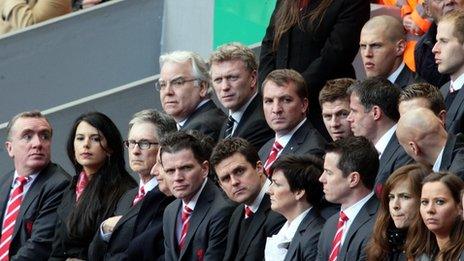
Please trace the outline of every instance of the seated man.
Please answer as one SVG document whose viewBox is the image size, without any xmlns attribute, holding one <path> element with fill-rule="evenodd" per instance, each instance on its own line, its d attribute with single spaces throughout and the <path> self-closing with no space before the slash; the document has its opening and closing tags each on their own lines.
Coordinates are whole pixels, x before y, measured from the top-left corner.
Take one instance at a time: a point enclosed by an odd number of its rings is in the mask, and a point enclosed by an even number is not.
<svg viewBox="0 0 464 261">
<path fill-rule="evenodd" d="M 323 185 L 325 197 L 329 202 L 341 204 L 341 211 L 328 219 L 322 230 L 318 245 L 318 260 L 337 260 L 342 261 L 367 260 L 365 249 L 371 235 L 379 202 L 374 194 L 373 189 L 379 164 L 376 147 L 364 137 L 349 137 L 334 142 L 327 147 L 324 165 L 324 171 L 319 180 Z"/>
<path fill-rule="evenodd" d="M 89 258 L 97 260 L 122 260 L 128 256 L 125 252 L 129 245 L 129 242 L 137 236 L 147 228 L 149 222 L 146 222 L 142 225 L 140 221 L 146 216 L 150 220 L 154 218 L 153 222 L 157 222 L 161 223 L 164 210 L 164 208 L 174 199 L 165 195 L 159 188 L 157 179 L 149 173 L 157 161 L 157 157 L 159 145 L 159 140 L 169 133 L 176 131 L 176 123 L 171 117 L 163 113 L 153 110 L 144 110 L 135 114 L 129 123 L 128 139 L 124 143 L 128 151 L 129 164 L 131 169 L 139 176 L 139 187 L 130 190 L 123 195 L 119 201 L 117 208 L 115 212 L 116 216 L 108 219 L 102 223 L 100 233 L 97 233 L 89 248 Z M 146 198 L 156 198 L 156 202 L 151 202 L 150 209 L 140 210 Z M 163 243 L 158 241 L 159 246 L 151 248 L 163 249 Z M 134 229 L 138 224 L 139 232 L 134 234 Z M 153 256 L 154 259 L 163 255 L 163 252 Z"/>
<path fill-rule="evenodd" d="M 211 55 L 210 59 L 212 84 L 215 90 L 217 96 L 222 105 L 229 110 L 229 117 L 223 126 L 220 135 L 220 139 L 231 137 L 242 137 L 251 143 L 258 151 L 263 144 L 273 137 L 273 132 L 266 123 L 263 112 L 261 95 L 258 91 L 257 82 L 257 64 L 255 55 L 251 49 L 238 43 L 233 43 L 221 46 Z"/>
<path fill-rule="evenodd" d="M 464 135 L 460 133 L 456 135 L 448 134 L 443 126 L 441 121 L 435 116 L 433 112 L 425 108 L 418 108 L 407 112 L 400 118 L 396 134 L 400 143 L 408 154 L 416 161 L 432 167 L 434 172 L 445 171 L 453 172 L 464 180 Z"/>
<path fill-rule="evenodd" d="M 277 213 L 271 210 L 271 204 L 269 196 L 267 193 L 271 182 L 265 175 L 263 167 L 256 150 L 250 143 L 243 139 L 239 138 L 234 138 L 220 141 L 214 149 L 211 158 L 211 164 L 215 170 L 221 187 L 232 201 L 240 204 L 233 213 L 229 225 L 229 232 L 227 238 L 227 246 L 223 260 L 264 260 L 264 247 L 266 242 L 266 238 L 274 234 L 278 231 L 285 221 L 284 217 Z"/>
<path fill-rule="evenodd" d="M 0 12 L 1 16 L 0 23 L 0 35 L 31 25 L 56 17 L 72 12 L 71 4 L 71 0 L 2 0 L 0 3 Z"/>
<path fill-rule="evenodd" d="M 434 86 L 430 84 L 426 83 L 417 83 L 407 86 L 401 93 L 399 99 L 399 103 L 398 108 L 400 115 L 402 115 L 411 110 L 417 108 L 426 108 L 432 110 L 435 115 L 440 119 L 444 126 L 446 119 L 446 109 L 445 102 L 443 96 L 438 89 Z"/>
<path fill-rule="evenodd" d="M 350 98 L 347 92 L 348 87 L 356 81 L 350 78 L 341 78 L 339 79 L 329 80 L 322 89 L 319 94 L 319 102 L 322 109 L 322 117 L 326 128 L 333 141 L 335 140 L 348 137 L 353 135 L 350 128 L 350 124 L 347 119 L 350 112 Z"/>
<path fill-rule="evenodd" d="M 275 137 L 267 142 L 259 151 L 261 162 L 264 162 L 264 168 L 267 174 L 273 162 L 280 156 L 290 154 L 312 154 L 319 157 L 323 156 L 326 142 L 319 132 L 314 128 L 307 119 L 306 115 L 308 108 L 308 90 L 302 76 L 297 71 L 286 69 L 279 69 L 270 73 L 263 82 L 263 107 L 266 120 L 268 124 L 275 133 Z"/>
<path fill-rule="evenodd" d="M 166 208 L 163 218 L 163 229 L 165 249 L 165 260 L 220 260 L 224 257 L 227 241 L 228 225 L 234 206 L 224 198 L 222 193 L 207 177 L 210 169 L 209 160 L 210 153 L 198 138 L 181 131 L 169 135 L 162 140 L 160 156 L 162 166 L 164 170 L 167 183 L 172 193 L 177 199 Z"/>
<path fill-rule="evenodd" d="M 403 61 L 403 56 L 406 45 L 406 36 L 401 21 L 392 16 L 382 15 L 373 17 L 363 26 L 360 37 L 360 52 L 367 78 L 376 77 L 384 77 L 401 89 L 410 84 L 419 80 L 417 75 L 408 68 Z"/>
<path fill-rule="evenodd" d="M 7 125 L 5 146 L 8 154 L 13 161 L 15 170 L 0 176 L 0 199 L 1 205 L 0 219 L 2 226 L 2 230 L 0 242 L 0 260 L 46 260 L 50 255 L 57 216 L 56 210 L 61 201 L 64 192 L 72 178 L 60 166 L 52 163 L 50 159 L 51 153 L 52 129 L 48 120 L 38 111 L 21 112 L 12 118 Z"/>
<path fill-rule="evenodd" d="M 226 117 L 222 111 L 218 108 L 210 98 L 212 91 L 210 84 L 210 78 L 205 61 L 196 53 L 185 51 L 176 51 L 171 53 L 165 54 L 159 57 L 161 70 L 160 74 L 160 78 L 156 84 L 156 88 L 160 93 L 161 104 L 165 112 L 174 118 L 177 124 L 177 130 L 197 130 L 206 135 L 210 136 L 217 142 L 219 134 Z"/>
</svg>

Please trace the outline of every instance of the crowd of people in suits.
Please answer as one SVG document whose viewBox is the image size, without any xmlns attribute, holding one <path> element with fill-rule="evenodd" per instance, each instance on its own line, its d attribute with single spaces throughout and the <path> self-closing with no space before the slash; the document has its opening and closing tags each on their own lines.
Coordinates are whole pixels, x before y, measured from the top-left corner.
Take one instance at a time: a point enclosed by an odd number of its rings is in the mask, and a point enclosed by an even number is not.
<svg viewBox="0 0 464 261">
<path fill-rule="evenodd" d="M 67 154 L 75 173 L 70 175 L 50 159 L 52 132 L 50 121 L 38 111 L 23 112 L 11 118 L 6 129 L 6 151 L 13 161 L 14 171 L 0 177 L 1 227 L 0 260 L 348 260 L 464 260 L 464 180 L 463 92 L 464 76 L 464 12 L 450 10 L 458 5 L 446 5 L 436 22 L 436 43 L 430 50 L 434 56 L 433 64 L 426 65 L 451 79 L 439 89 L 409 68 L 402 59 L 406 40 L 401 22 L 390 16 L 369 17 L 369 3 L 365 1 L 290 1 L 280 0 L 277 5 L 263 41 L 259 68 L 254 52 L 240 43 L 225 44 L 213 52 L 207 62 L 196 53 L 188 51 L 176 51 L 160 56 L 160 76 L 155 85 L 164 112 L 148 109 L 135 113 L 128 124 L 128 134 L 125 140 L 111 119 L 101 112 L 86 112 L 77 118 L 71 128 L 67 142 Z M 359 47 L 367 79 L 356 82 L 351 63 Z M 137 177 L 138 183 L 125 168 L 124 149 L 128 150 L 129 168 Z M 212 100 L 214 94 L 224 111 Z M 445 6 L 445 1 L 429 0 Z"/>
</svg>

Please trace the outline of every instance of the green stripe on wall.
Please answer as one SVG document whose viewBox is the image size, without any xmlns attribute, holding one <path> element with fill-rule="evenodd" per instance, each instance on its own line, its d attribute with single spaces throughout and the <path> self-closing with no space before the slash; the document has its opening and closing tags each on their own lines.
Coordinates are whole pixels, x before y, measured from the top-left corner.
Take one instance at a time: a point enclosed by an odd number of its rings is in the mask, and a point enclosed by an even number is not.
<svg viewBox="0 0 464 261">
<path fill-rule="evenodd" d="M 213 44 L 214 48 L 222 44 L 235 41 L 241 42 L 247 45 L 253 44 L 262 40 L 272 12 L 275 6 L 276 0 L 215 0 L 214 21 L 214 29 Z"/>
</svg>

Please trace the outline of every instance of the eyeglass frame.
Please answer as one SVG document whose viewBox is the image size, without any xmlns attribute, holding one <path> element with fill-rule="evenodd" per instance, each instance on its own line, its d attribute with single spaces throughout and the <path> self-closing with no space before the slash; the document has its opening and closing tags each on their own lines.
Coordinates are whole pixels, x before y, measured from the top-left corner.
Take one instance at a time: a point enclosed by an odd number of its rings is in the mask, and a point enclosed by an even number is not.
<svg viewBox="0 0 464 261">
<path fill-rule="evenodd" d="M 175 89 L 177 89 L 185 85 L 186 83 L 195 81 L 199 81 L 202 80 L 198 78 L 186 79 L 185 80 L 183 76 L 180 76 L 168 81 L 161 81 L 167 84 L 163 87 L 161 86 L 160 81 L 162 80 L 158 79 L 155 83 L 155 90 L 159 92 L 167 87 L 168 86 L 167 82 L 168 83 L 170 84 L 168 85 Z M 176 82 L 177 80 L 177 84 Z"/>
<path fill-rule="evenodd" d="M 128 149 L 134 149 L 136 144 L 141 150 L 146 150 L 150 149 L 152 145 L 154 146 L 158 146 L 159 144 L 159 142 L 151 142 L 145 139 L 142 139 L 138 141 L 132 140 L 125 140 L 123 141 L 123 145 Z"/>
</svg>

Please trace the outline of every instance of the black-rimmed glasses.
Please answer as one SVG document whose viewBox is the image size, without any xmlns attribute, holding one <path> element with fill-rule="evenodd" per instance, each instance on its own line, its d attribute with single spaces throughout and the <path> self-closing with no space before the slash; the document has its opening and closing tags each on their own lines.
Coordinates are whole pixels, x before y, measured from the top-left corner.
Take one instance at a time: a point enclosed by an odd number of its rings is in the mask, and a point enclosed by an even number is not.
<svg viewBox="0 0 464 261">
<path fill-rule="evenodd" d="M 156 142 L 151 142 L 147 140 L 142 140 L 138 141 L 132 140 L 126 140 L 122 142 L 126 148 L 132 149 L 135 147 L 136 143 L 140 149 L 143 150 L 149 149 L 152 146 L 150 145 L 157 146 L 160 144 Z"/>
</svg>

